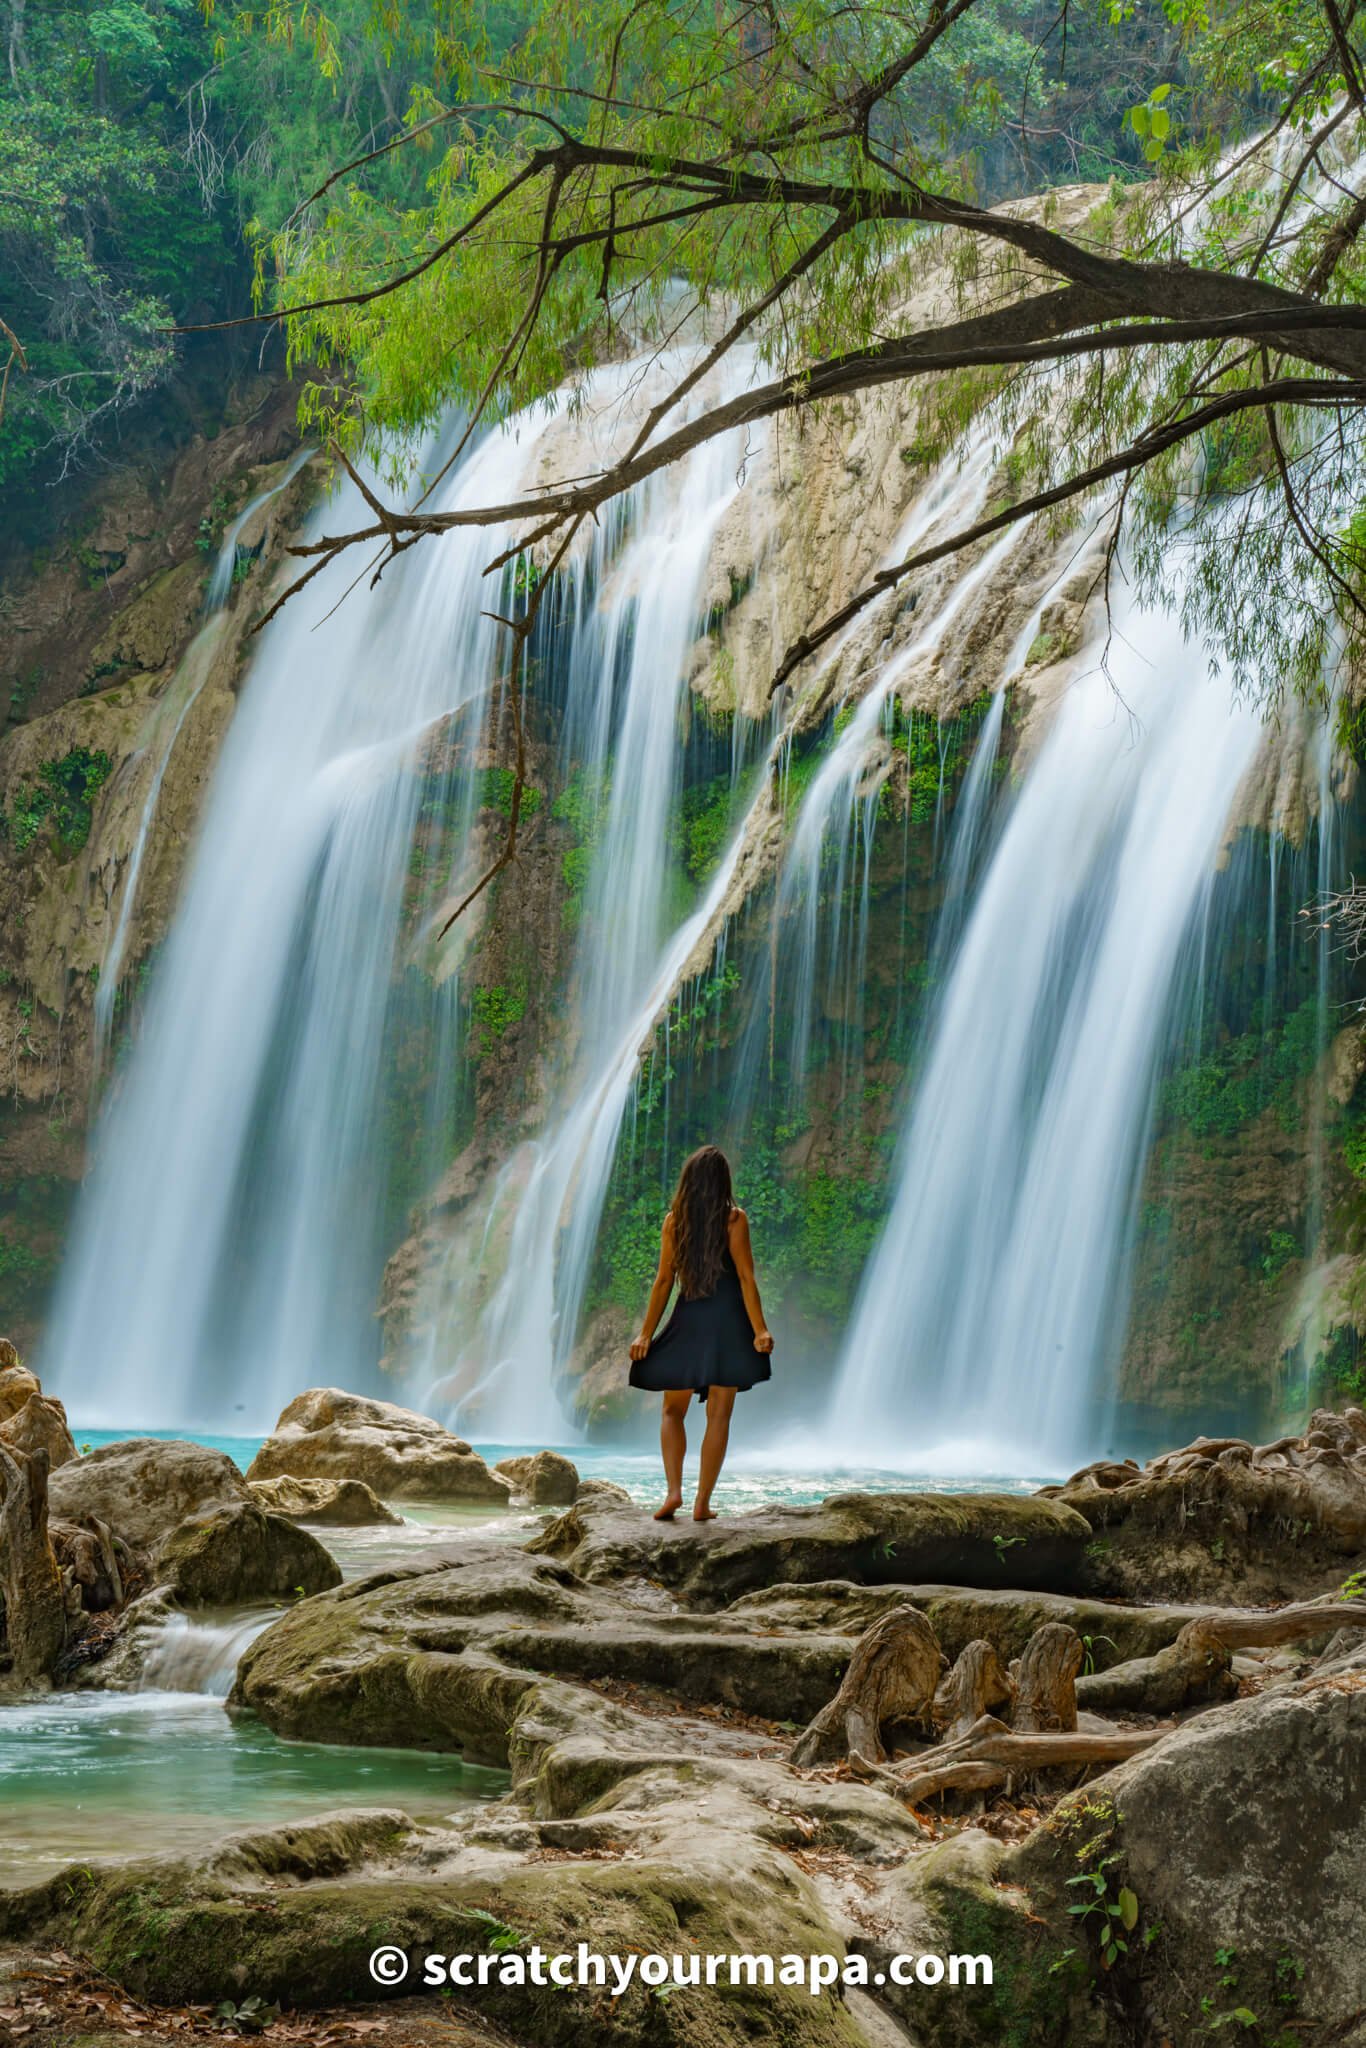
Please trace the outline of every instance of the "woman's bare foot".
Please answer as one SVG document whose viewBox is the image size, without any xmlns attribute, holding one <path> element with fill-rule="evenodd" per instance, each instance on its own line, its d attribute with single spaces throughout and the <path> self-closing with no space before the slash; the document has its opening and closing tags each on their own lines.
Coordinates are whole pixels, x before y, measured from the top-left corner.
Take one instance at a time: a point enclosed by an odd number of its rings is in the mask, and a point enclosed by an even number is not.
<svg viewBox="0 0 1366 2048">
<path fill-rule="evenodd" d="M 669 1494 L 662 1505 L 654 1512 L 653 1519 L 664 1521 L 671 1521 L 682 1504 L 682 1494 Z"/>
<path fill-rule="evenodd" d="M 717 1518 L 716 1513 L 709 1505 L 699 1502 L 694 1505 L 693 1518 L 695 1522 L 704 1522 Z"/>
</svg>

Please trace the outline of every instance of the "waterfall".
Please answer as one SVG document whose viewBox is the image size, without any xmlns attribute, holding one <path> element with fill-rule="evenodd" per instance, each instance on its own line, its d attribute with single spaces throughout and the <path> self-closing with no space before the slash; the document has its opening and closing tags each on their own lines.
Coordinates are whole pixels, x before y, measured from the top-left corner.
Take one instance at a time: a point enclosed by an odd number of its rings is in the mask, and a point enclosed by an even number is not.
<svg viewBox="0 0 1366 2048">
<path fill-rule="evenodd" d="M 1130 606 L 1116 614 L 1109 654 L 1071 685 L 1021 786 L 979 887 L 935 1013 L 903 1133 L 890 1218 L 864 1278 L 838 1372 L 829 1428 L 842 1446 L 923 1468 L 945 1458 L 966 1470 L 1050 1470 L 1094 1448 L 1104 1427 L 1104 1393 L 1123 1333 L 1125 1274 L 1160 1062 L 1190 930 L 1201 914 L 1236 789 L 1258 746 L 1262 724 L 1250 706 L 1233 704 L 1204 652 L 1187 644 L 1171 616 Z"/>
<path fill-rule="evenodd" d="M 278 481 L 251 498 L 225 532 L 205 596 L 206 619 L 178 669 L 170 693 L 156 707 L 146 745 L 153 755 L 152 774 L 139 816 L 138 828 L 123 874 L 119 910 L 102 965 L 94 1000 L 95 1066 L 97 1075 L 107 1055 L 131 922 L 136 905 L 142 869 L 165 777 L 183 728 L 212 673 L 222 633 L 221 615 L 234 589 L 239 539 L 252 517 L 286 488 L 316 451 L 306 447 L 297 452 Z"/>
<path fill-rule="evenodd" d="M 501 1280 L 477 1317 L 447 1296 L 434 1317 L 439 1332 L 466 1329 L 466 1342 L 426 1394 L 493 1436 L 519 1437 L 566 1363 L 578 1328 L 601 1213 L 642 1043 L 723 899 L 744 836 L 737 831 L 701 902 L 680 920 L 669 900 L 670 846 L 678 790 L 680 724 L 692 652 L 705 626 L 710 554 L 718 527 L 740 489 L 746 437 L 735 432 L 703 444 L 670 476 L 640 487 L 626 507 L 627 544 L 610 568 L 600 539 L 586 587 L 603 590 L 595 614 L 576 618 L 563 759 L 576 761 L 585 802 L 597 815 L 573 978 L 572 1055 L 566 1063 L 540 1134 L 507 1164 L 491 1206 L 485 1246 L 500 1223 L 507 1233 Z M 735 395 L 751 372 L 752 358 L 742 354 L 704 395 L 712 402 Z"/>
<path fill-rule="evenodd" d="M 47 1342 L 45 1371 L 92 1425 L 142 1422 L 246 1432 L 269 1426 L 284 1399 L 309 1383 L 375 1384 L 374 1304 L 385 1251 L 383 1190 L 393 1143 L 384 1126 L 385 1034 L 392 1021 L 391 983 L 403 939 L 422 746 L 450 726 L 475 742 L 497 653 L 483 569 L 510 535 L 456 529 L 393 566 L 377 590 L 341 603 L 359 564 L 339 562 L 268 627 L 222 750 L 181 903 L 152 981 L 142 1025 L 97 1133 L 95 1165 L 80 1204 Z M 499 501 L 516 488 L 547 421 L 544 415 L 487 437 L 432 500 L 437 509 Z M 441 799 L 467 841 L 476 775 L 473 742 Z M 343 528 L 367 517 L 357 490 L 345 487 L 324 514 Z M 431 997 L 439 1028 L 459 1003 L 454 974 Z"/>
<path fill-rule="evenodd" d="M 238 1613 L 217 1621 L 178 1613 L 167 1617 L 145 1659 L 137 1686 L 138 1691 L 204 1695 L 226 1701 L 240 1660 L 253 1641 L 279 1616 L 275 1609 L 246 1614 Z"/>
<path fill-rule="evenodd" d="M 464 747 L 438 801 L 457 851 L 448 900 L 474 877 L 479 746 L 500 651 L 484 567 L 514 536 L 475 528 L 448 533 L 390 567 L 379 587 L 342 601 L 359 565 L 339 562 L 267 628 L 222 752 L 184 895 L 150 990 L 141 1030 L 104 1117 L 59 1291 L 44 1369 L 91 1425 L 137 1421 L 247 1433 L 267 1426 L 289 1395 L 319 1381 L 377 1387 L 374 1307 L 386 1252 L 384 1189 L 395 1139 L 385 1125 L 396 973 L 413 957 L 411 875 L 424 749 L 453 732 Z M 706 623 L 708 554 L 719 522 L 741 487 L 746 438 L 727 435 L 633 494 L 619 519 L 591 536 L 568 572 L 565 750 L 574 753 L 595 820 L 564 1042 L 572 1048 L 512 1226 L 516 1255 L 479 1324 L 453 1311 L 441 1325 L 431 1371 L 471 1358 L 494 1390 L 480 1413 L 562 1426 L 545 1406 L 553 1358 L 568 1349 L 637 1049 L 713 912 L 725 865 L 700 904 L 681 915 L 671 891 L 679 726 L 694 646 Z M 506 500 L 547 461 L 582 470 L 590 436 L 620 444 L 680 358 L 596 372 L 577 410 L 521 418 L 477 445 L 429 501 L 435 511 Z M 460 1050 L 460 976 L 440 965 L 424 995 L 437 1075 L 419 1124 L 430 1145 L 428 1181 L 442 1168 L 439 1098 Z M 353 486 L 326 508 L 329 531 L 365 520 Z M 726 370 L 725 396 L 751 372 L 744 357 Z M 197 654 L 178 685 L 187 706 L 195 689 Z M 715 379 L 692 394 L 695 407 L 717 396 Z"/>
</svg>

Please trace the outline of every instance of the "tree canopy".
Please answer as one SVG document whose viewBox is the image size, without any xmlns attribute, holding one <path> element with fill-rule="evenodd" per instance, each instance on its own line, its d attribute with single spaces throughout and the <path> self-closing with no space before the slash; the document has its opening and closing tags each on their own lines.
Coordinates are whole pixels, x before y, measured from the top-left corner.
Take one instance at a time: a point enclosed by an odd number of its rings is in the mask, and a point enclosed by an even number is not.
<svg viewBox="0 0 1366 2048">
<path fill-rule="evenodd" d="M 1155 571 L 1177 519 L 1195 562 L 1184 589 L 1191 622 L 1219 634 L 1237 677 L 1260 686 L 1316 688 L 1341 641 L 1355 648 L 1363 619 L 1358 427 L 1366 392 L 1360 23 L 1331 0 L 1074 4 L 1045 19 L 994 0 L 933 0 L 897 9 L 827 0 L 530 0 L 514 11 L 437 4 L 418 27 L 429 72 L 414 93 L 401 146 L 430 152 L 422 203 L 398 208 L 356 182 L 374 157 L 341 163 L 260 249 L 262 305 L 286 317 L 292 356 L 324 367 L 305 400 L 307 421 L 345 450 L 382 443 L 400 454 L 443 407 L 462 406 L 474 428 L 553 393 L 642 334 L 665 341 L 691 306 L 709 307 L 716 341 L 687 355 L 628 450 L 600 472 L 511 503 L 454 513 L 378 502 L 365 528 L 322 545 L 320 560 L 357 539 L 394 551 L 454 522 L 522 520 L 552 554 L 578 523 L 713 432 L 828 404 L 880 385 L 956 375 L 1001 406 L 1028 481 L 998 524 L 1108 489 L 1128 520 L 1134 562 Z M 740 397 L 691 415 L 683 407 L 705 371 L 742 343 L 757 347 L 762 372 Z M 1082 212 L 988 202 L 1000 191 L 1108 168 L 1109 183 Z M 924 564 L 924 553 L 886 570 L 833 619 L 812 620 L 778 670 L 782 682 L 864 602 Z M 930 318 L 908 316 L 917 266 L 948 260 L 953 299 Z M 376 0 L 371 31 L 399 43 L 416 28 L 402 0 Z M 1080 96 L 1066 83 L 1069 62 L 1092 82 Z"/>
</svg>

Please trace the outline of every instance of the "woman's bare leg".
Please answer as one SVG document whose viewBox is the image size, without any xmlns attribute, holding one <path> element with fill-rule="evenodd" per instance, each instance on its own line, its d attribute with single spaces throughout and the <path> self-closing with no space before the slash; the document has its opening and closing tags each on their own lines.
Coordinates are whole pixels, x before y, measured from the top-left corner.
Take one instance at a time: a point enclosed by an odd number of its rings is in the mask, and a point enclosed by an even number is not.
<svg viewBox="0 0 1366 2048">
<path fill-rule="evenodd" d="M 666 1392 L 663 1396 L 660 1437 L 661 1450 L 666 1480 L 666 1500 L 655 1513 L 654 1519 L 671 1520 L 682 1503 L 682 1477 L 686 1448 L 685 1418 L 692 1395 L 689 1390 Z"/>
<path fill-rule="evenodd" d="M 716 1518 L 710 1504 L 712 1491 L 719 1477 L 727 1450 L 730 1421 L 735 1399 L 736 1389 L 712 1386 L 708 1391 L 707 1406 L 707 1424 L 700 1457 L 699 1482 L 693 1510 L 693 1520 L 702 1521 Z"/>
</svg>

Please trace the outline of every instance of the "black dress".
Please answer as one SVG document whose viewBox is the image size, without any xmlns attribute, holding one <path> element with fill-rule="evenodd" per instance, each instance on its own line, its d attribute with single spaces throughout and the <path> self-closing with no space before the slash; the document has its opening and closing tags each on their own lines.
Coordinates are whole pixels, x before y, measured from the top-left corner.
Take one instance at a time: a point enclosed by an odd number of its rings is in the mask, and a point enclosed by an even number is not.
<svg viewBox="0 0 1366 2048">
<path fill-rule="evenodd" d="M 734 1263 L 726 1252 L 719 1284 L 711 1295 L 689 1298 L 681 1294 L 666 1325 L 654 1338 L 645 1360 L 631 1363 L 629 1382 L 632 1386 L 649 1391 L 695 1390 L 703 1401 L 710 1386 L 745 1390 L 771 1377 L 770 1357 L 754 1350 L 754 1336 Z"/>
</svg>

